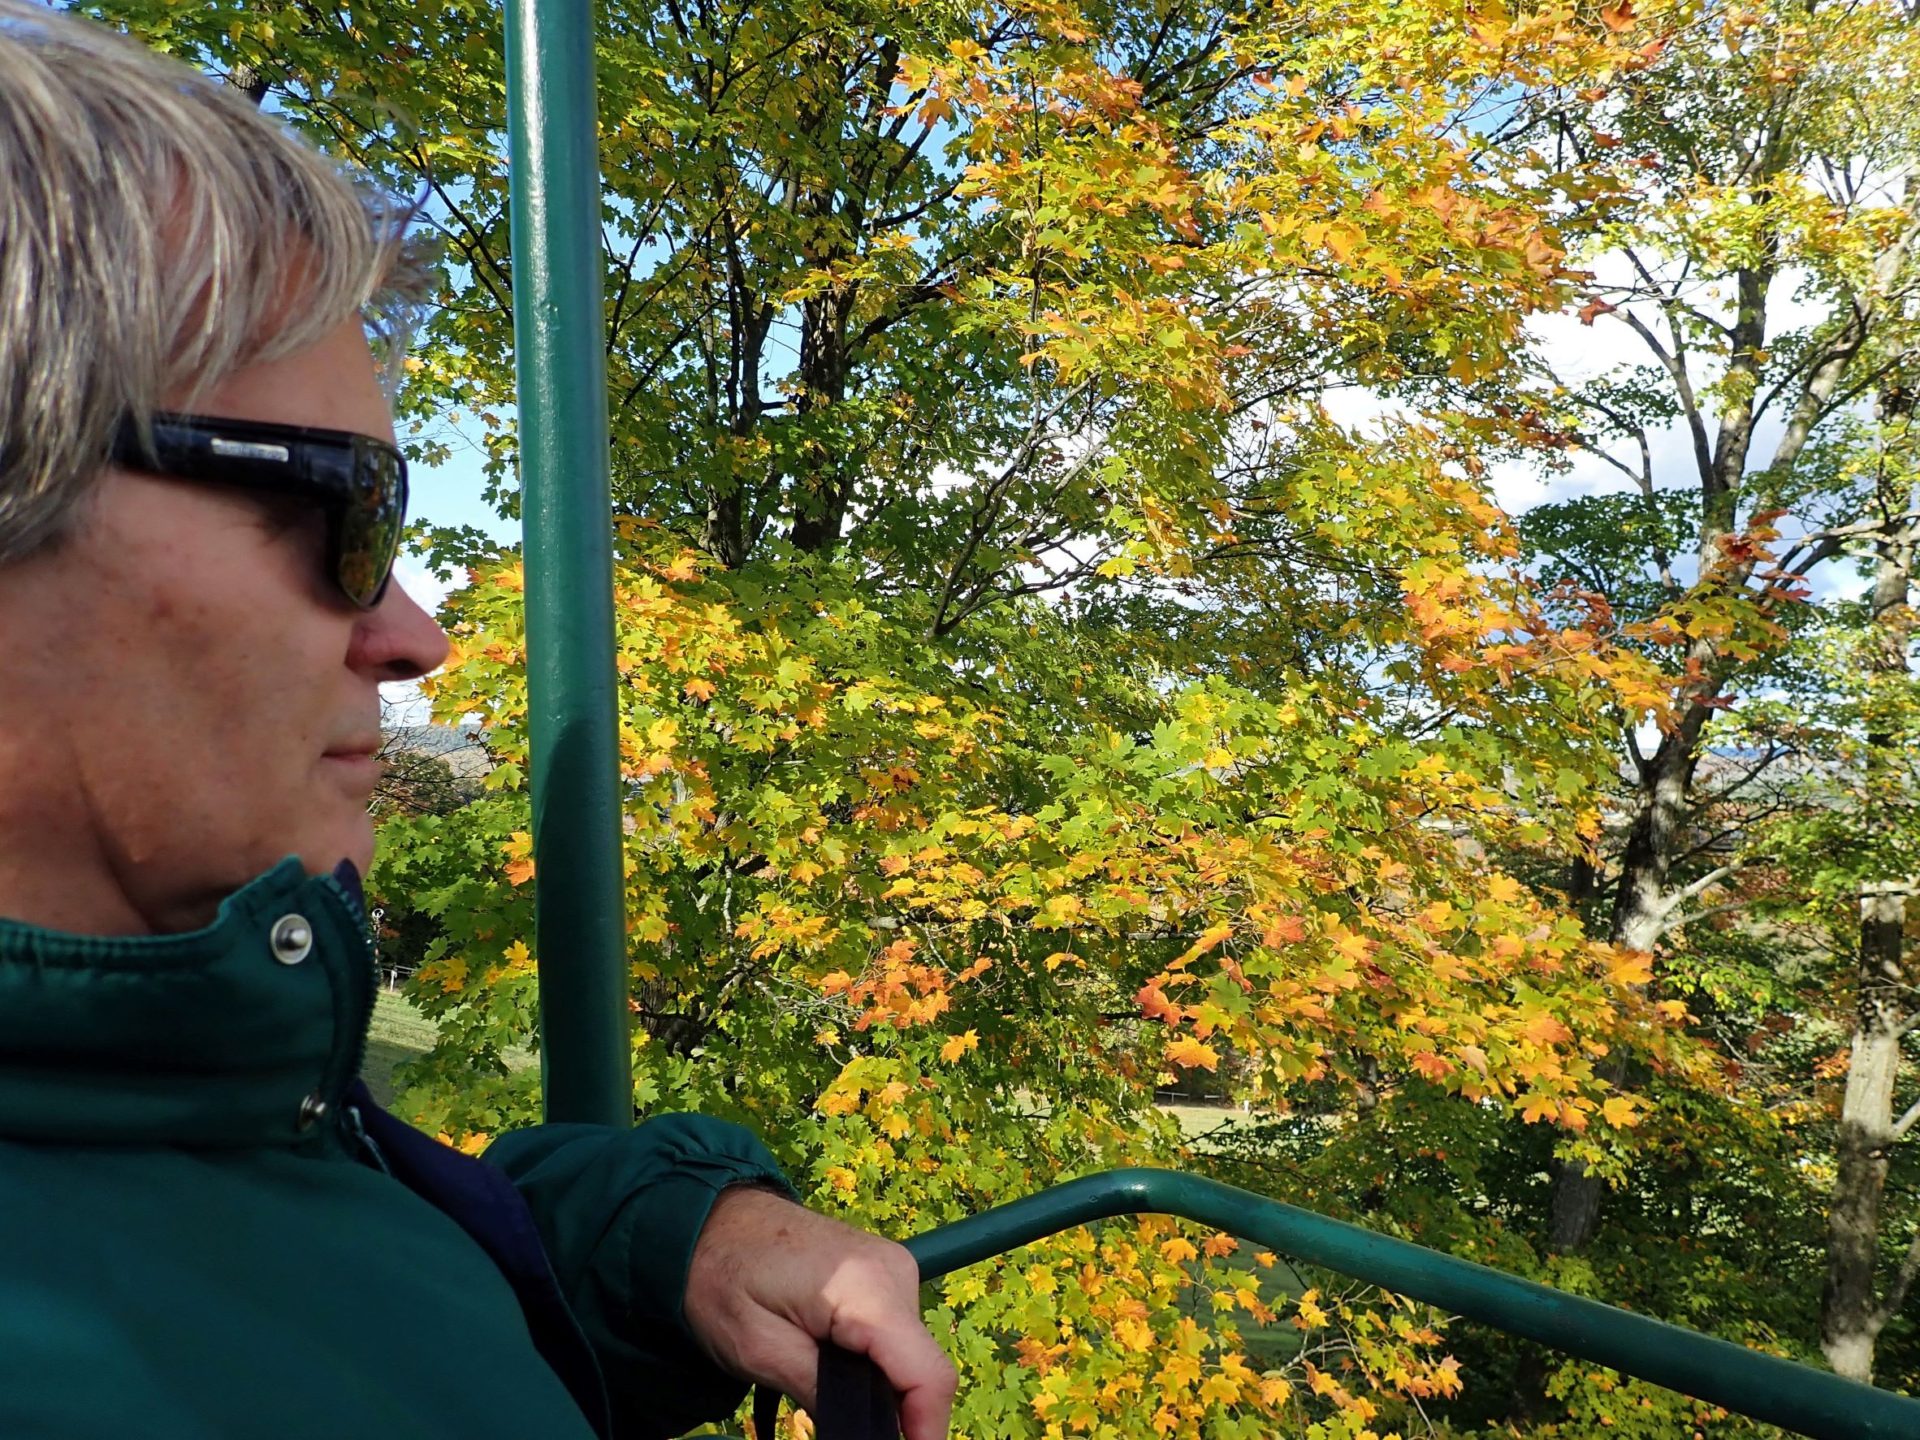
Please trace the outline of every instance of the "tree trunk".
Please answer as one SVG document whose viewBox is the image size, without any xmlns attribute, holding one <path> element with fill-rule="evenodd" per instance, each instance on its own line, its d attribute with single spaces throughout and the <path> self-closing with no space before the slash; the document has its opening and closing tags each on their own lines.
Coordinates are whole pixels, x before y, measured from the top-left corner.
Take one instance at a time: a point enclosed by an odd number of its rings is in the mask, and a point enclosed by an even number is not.
<svg viewBox="0 0 1920 1440">
<path fill-rule="evenodd" d="M 844 405 L 852 369 L 851 323 L 860 282 L 836 275 L 857 253 L 856 236 L 864 220 L 857 187 L 848 186 L 828 169 L 820 174 L 796 185 L 795 210 L 811 222 L 803 259 L 808 270 L 834 276 L 801 303 L 795 415 L 802 427 L 813 429 L 792 471 L 792 545 L 809 554 L 830 555 L 841 539 L 851 500 L 857 459 L 820 423 Z M 849 81 L 838 46 L 830 42 L 819 47 L 812 67 L 821 87 L 817 101 L 802 109 L 800 124 L 823 151 L 839 149 Z"/>
<path fill-rule="evenodd" d="M 241 92 L 257 107 L 261 105 L 272 83 L 251 64 L 243 62 L 234 66 L 228 77 L 231 87 Z"/>
<path fill-rule="evenodd" d="M 1837 1173 L 1829 1214 L 1826 1276 L 1822 1293 L 1822 1349 L 1836 1373 L 1865 1382 L 1871 1381 L 1875 1342 L 1886 1321 L 1875 1282 L 1881 1207 L 1893 1138 L 1893 1097 L 1899 1062 L 1900 987 L 1906 903 L 1903 886 L 1871 887 L 1863 897 L 1859 960 L 1860 995 L 1837 1144 Z"/>
<path fill-rule="evenodd" d="M 1876 1283 L 1882 1206 L 1891 1150 L 1896 1140 L 1894 1100 L 1905 1014 L 1904 937 L 1909 879 L 1884 876 L 1863 886 L 1858 950 L 1856 1017 L 1836 1147 L 1837 1174 L 1829 1210 L 1826 1272 L 1821 1297 L 1822 1349 L 1835 1373 L 1870 1382 L 1878 1336 L 1904 1297 L 1898 1283 L 1882 1299 Z M 1898 727 L 1890 717 L 1901 708 L 1912 622 L 1909 606 L 1913 545 L 1910 497 L 1902 497 L 1902 519 L 1880 540 L 1870 614 L 1866 776 L 1863 821 L 1870 826 L 1898 783 L 1902 744 Z"/>
<path fill-rule="evenodd" d="M 803 304 L 798 372 L 801 390 L 795 410 L 802 422 L 825 415 L 844 402 L 851 367 L 848 330 L 857 292 L 856 284 L 836 282 Z M 833 442 L 816 435 L 808 442 L 794 474 L 794 518 L 790 538 L 795 548 L 810 554 L 829 554 L 841 538 L 849 506 L 855 457 L 842 453 Z M 816 263 L 827 265 L 842 257 L 836 254 L 823 257 Z"/>
<path fill-rule="evenodd" d="M 1610 941 L 1624 949 L 1652 951 L 1667 920 L 1670 870 L 1691 814 L 1691 785 L 1698 758 L 1699 741 L 1710 707 L 1697 703 L 1690 705 L 1681 725 L 1665 737 L 1642 769 L 1640 802 L 1625 848 L 1610 921 Z M 1603 1185 L 1577 1160 L 1556 1168 L 1550 1199 L 1547 1247 L 1554 1254 L 1572 1254 L 1585 1247 L 1597 1229 Z M 1596 1074 L 1614 1087 L 1626 1080 L 1625 1056 L 1615 1049 L 1596 1066 Z"/>
</svg>

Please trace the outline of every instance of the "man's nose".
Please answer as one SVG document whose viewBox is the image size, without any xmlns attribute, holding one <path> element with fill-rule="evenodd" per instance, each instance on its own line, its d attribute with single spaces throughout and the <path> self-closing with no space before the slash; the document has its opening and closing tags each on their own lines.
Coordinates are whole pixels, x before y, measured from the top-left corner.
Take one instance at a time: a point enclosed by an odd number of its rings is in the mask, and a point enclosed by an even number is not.
<svg viewBox="0 0 1920 1440">
<path fill-rule="evenodd" d="M 349 667 L 370 674 L 381 682 L 418 679 L 443 665 L 449 653 L 449 638 L 434 619 L 404 589 L 397 579 L 391 580 L 379 604 L 362 619 L 355 632 Z"/>
</svg>

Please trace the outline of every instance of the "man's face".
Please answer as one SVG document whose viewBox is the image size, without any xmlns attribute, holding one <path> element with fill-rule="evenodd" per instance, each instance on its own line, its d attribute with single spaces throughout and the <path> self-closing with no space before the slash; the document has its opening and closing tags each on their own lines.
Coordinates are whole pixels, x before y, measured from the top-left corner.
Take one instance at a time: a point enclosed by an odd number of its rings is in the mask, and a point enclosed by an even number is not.
<svg viewBox="0 0 1920 1440">
<path fill-rule="evenodd" d="M 13 803 L 0 797 L 0 913 L 8 913 L 8 849 L 27 843 L 64 850 L 76 897 L 96 871 L 126 898 L 131 916 L 61 916 L 47 903 L 20 902 L 42 922 L 80 929 L 185 929 L 207 922 L 220 898 L 290 853 L 316 874 L 348 858 L 364 871 L 374 848 L 367 805 L 378 774 L 379 683 L 422 675 L 444 661 L 447 641 L 437 625 L 393 583 L 374 611 L 353 609 L 325 571 L 325 517 L 316 505 L 231 488 L 109 470 L 69 541 L 0 572 L 0 788 L 13 787 Z M 197 413 L 392 436 L 391 419 L 359 324 L 352 320 L 306 351 L 244 371 L 193 404 Z"/>
</svg>

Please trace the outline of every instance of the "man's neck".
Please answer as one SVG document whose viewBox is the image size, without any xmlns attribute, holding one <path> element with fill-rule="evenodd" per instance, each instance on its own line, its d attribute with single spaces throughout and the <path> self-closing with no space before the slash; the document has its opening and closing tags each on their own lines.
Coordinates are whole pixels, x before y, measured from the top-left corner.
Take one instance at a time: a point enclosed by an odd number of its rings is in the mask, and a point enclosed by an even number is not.
<svg viewBox="0 0 1920 1440">
<path fill-rule="evenodd" d="M 91 865 L 71 855 L 36 850 L 29 845 L 14 845 L 16 838 L 31 841 L 31 832 L 22 832 L 10 825 L 4 807 L 0 807 L 0 917 L 52 930 L 81 934 L 120 936 L 153 934 L 157 928 L 136 906 L 98 858 Z"/>
<path fill-rule="evenodd" d="M 83 797 L 54 793 L 44 777 L 62 767 L 47 765 L 44 754 L 34 763 L 35 744 L 15 729 L 12 740 L 0 735 L 0 917 L 44 928 L 72 933 L 121 936 L 152 934 L 163 928 L 141 911 L 112 856 L 103 844 Z"/>
</svg>

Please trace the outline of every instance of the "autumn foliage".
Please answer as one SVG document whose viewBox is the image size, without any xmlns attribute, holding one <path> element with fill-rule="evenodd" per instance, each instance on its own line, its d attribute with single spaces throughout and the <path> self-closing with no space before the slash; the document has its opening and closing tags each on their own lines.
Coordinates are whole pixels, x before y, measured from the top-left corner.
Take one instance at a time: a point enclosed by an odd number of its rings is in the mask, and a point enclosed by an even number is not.
<svg viewBox="0 0 1920 1440">
<path fill-rule="evenodd" d="M 1807 160 L 1765 184 L 1718 154 L 1784 114 L 1873 136 L 1861 175 L 1910 153 L 1836 57 L 1889 43 L 1881 5 L 1807 21 L 1791 6 L 1310 0 L 1284 8 L 1083 0 L 763 6 L 602 5 L 600 58 L 620 719 L 637 1107 L 701 1109 L 754 1124 L 814 1203 L 901 1236 L 1087 1171 L 1136 1161 L 1184 1165 L 1755 1343 L 1808 1353 L 1805 1317 L 1754 1279 L 1810 1262 L 1755 1216 L 1803 1180 L 1792 1126 L 1823 1105 L 1727 1060 L 1800 1033 L 1807 1000 L 1756 947 L 1809 915 L 1787 903 L 1733 935 L 1609 924 L 1596 877 L 1629 870 L 1648 744 L 1692 779 L 1713 746 L 1760 745 L 1731 712 L 1766 685 L 1793 696 L 1812 597 L 1795 547 L 1886 449 L 1826 439 L 1816 479 L 1777 466 L 1736 494 L 1746 439 L 1692 509 L 1648 469 L 1643 490 L 1509 520 L 1494 484 L 1687 418 L 1702 419 L 1819 379 L 1822 353 L 1896 372 L 1907 352 L 1840 317 L 1766 351 L 1687 285 L 1652 300 L 1655 269 L 1736 278 L 1791 251 L 1813 288 L 1868 284 L 1909 212 L 1838 207 Z M 957 1434 L 985 1437 L 1735 1433 L 1736 1420 L 1578 1364 L 1545 1368 L 1405 1302 L 1165 1220 L 1077 1231 L 941 1282 L 928 1313 L 964 1373 Z M 412 357 L 401 409 L 422 460 L 477 438 L 492 499 L 514 513 L 510 290 L 497 14 L 487 3 L 172 6 L 133 0 L 103 8 L 215 67 L 254 66 L 288 117 L 424 204 L 447 243 L 448 283 Z M 376 890 L 431 920 L 436 937 L 411 989 L 442 1041 L 406 1078 L 405 1109 L 468 1147 L 537 1115 L 537 1008 L 520 560 L 473 532 L 426 528 L 421 543 L 462 585 L 443 610 L 456 655 L 427 689 L 442 720 L 478 719 L 494 767 L 472 804 L 384 823 Z M 1667 321 L 1667 364 L 1577 386 L 1540 360 L 1532 327 L 1553 314 L 1594 330 Z M 1606 1185 L 1617 1227 L 1587 1249 L 1551 1254 L 1549 1176 Z M 1688 825 L 1757 838 L 1749 884 L 1799 896 L 1754 808 L 1689 811 Z M 1236 1102 L 1240 1127 L 1193 1143 L 1160 1105 L 1170 1090 Z M 1722 882 L 1712 849 L 1661 872 L 1663 921 Z M 1838 379 L 1802 414 L 1805 439 L 1846 409 Z M 1598 276 L 1636 244 L 1640 275 L 1615 287 Z"/>
</svg>

